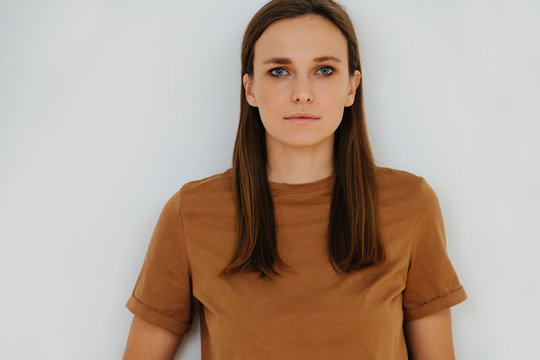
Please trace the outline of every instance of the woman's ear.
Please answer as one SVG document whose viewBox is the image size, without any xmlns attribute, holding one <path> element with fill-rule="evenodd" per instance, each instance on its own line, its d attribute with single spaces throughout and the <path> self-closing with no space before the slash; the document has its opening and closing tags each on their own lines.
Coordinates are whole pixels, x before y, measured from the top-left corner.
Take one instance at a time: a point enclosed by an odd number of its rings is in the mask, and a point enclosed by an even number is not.
<svg viewBox="0 0 540 360">
<path fill-rule="evenodd" d="M 249 105 L 256 107 L 258 106 L 256 100 L 256 99 L 253 93 L 253 88 L 252 90 L 253 85 L 248 73 L 243 74 L 243 83 L 245 90 L 246 99 Z"/>
<path fill-rule="evenodd" d="M 355 70 L 354 74 L 350 77 L 350 81 L 348 91 L 346 96 L 345 107 L 351 106 L 354 102 L 356 91 L 357 88 L 360 82 L 362 76 L 359 70 Z"/>
</svg>

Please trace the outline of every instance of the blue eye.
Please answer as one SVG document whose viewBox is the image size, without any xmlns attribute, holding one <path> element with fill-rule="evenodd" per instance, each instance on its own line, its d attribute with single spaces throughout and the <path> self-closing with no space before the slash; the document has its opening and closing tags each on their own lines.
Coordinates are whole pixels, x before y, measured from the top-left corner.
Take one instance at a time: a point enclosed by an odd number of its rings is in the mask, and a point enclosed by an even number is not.
<svg viewBox="0 0 540 360">
<path fill-rule="evenodd" d="M 270 69 L 270 74 L 275 77 L 280 77 L 280 75 L 274 75 L 273 71 L 274 72 L 276 70 L 285 71 L 285 69 L 281 67 L 277 67 L 279 68 L 275 68 L 271 70 Z"/>
<path fill-rule="evenodd" d="M 274 77 L 281 77 L 281 75 L 279 74 L 275 74 L 274 71 L 280 71 L 282 75 L 285 70 L 286 73 L 286 70 L 282 67 L 278 67 L 273 69 L 272 69 L 268 72 Z M 321 74 L 325 76 L 330 76 L 335 71 L 333 67 L 329 66 L 324 66 L 320 68 L 319 69 L 319 70 L 324 69 L 329 69 L 330 71 L 330 72 L 327 70 Z"/>
<path fill-rule="evenodd" d="M 332 74 L 334 70 L 332 67 L 328 66 L 324 66 L 322 67 L 318 70 L 323 69 L 329 69 L 332 71 L 329 73 L 325 73 L 322 75 L 327 75 L 327 76 Z"/>
</svg>

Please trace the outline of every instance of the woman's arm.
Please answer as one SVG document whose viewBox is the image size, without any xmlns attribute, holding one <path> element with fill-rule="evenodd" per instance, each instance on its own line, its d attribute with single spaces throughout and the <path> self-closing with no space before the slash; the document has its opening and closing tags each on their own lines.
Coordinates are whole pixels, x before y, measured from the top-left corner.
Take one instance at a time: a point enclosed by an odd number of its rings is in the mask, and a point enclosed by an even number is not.
<svg viewBox="0 0 540 360">
<path fill-rule="evenodd" d="M 134 315 L 131 326 L 124 355 L 123 360 L 168 360 L 172 360 L 184 336 L 169 331 L 155 325 L 145 320 L 138 316 Z"/>
<path fill-rule="evenodd" d="M 410 360 L 455 360 L 453 345 L 451 322 L 451 314 L 450 307 L 441 311 L 413 320 L 405 321 L 403 326 L 405 334 L 409 356 Z"/>
</svg>

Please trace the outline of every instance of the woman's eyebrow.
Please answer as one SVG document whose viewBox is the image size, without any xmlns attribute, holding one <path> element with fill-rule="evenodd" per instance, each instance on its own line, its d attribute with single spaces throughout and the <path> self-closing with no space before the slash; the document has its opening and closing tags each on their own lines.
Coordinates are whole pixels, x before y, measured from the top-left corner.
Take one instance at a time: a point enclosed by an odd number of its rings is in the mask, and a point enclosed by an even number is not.
<svg viewBox="0 0 540 360">
<path fill-rule="evenodd" d="M 263 62 L 263 64 L 271 63 L 282 64 L 289 64 L 293 62 L 290 58 L 280 57 L 274 57 Z M 331 56 L 327 55 L 327 56 L 314 57 L 313 62 L 318 62 L 333 61 L 339 63 L 341 62 L 341 60 L 335 56 Z"/>
</svg>

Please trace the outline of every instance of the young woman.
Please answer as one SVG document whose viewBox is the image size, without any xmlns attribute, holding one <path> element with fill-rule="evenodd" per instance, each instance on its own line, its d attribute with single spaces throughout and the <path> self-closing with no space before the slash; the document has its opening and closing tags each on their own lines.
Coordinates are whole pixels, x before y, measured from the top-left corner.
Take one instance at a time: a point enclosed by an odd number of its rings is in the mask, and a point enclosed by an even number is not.
<svg viewBox="0 0 540 360">
<path fill-rule="evenodd" d="M 357 42 L 352 22 L 342 7 L 331 0 L 273 0 L 260 9 L 248 25 L 242 45 L 242 83 L 240 120 L 231 168 L 223 172 L 184 184 L 164 205 L 127 308 L 135 314 L 123 359 L 172 359 L 185 333 L 191 329 L 194 312 L 200 309 L 202 358 L 207 359 L 453 359 L 450 307 L 468 298 L 448 257 L 442 215 L 435 192 L 423 177 L 400 170 L 375 165 L 370 148 L 363 108 L 362 75 Z"/>
</svg>

